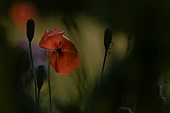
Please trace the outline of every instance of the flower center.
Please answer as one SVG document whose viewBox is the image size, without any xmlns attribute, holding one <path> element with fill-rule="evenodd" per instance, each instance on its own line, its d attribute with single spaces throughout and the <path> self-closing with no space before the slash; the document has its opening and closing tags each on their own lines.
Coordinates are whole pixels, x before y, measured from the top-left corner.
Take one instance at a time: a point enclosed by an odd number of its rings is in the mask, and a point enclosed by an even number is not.
<svg viewBox="0 0 170 113">
<path fill-rule="evenodd" d="M 57 52 L 61 52 L 61 48 L 59 48 L 61 47 L 57 48 Z"/>
</svg>

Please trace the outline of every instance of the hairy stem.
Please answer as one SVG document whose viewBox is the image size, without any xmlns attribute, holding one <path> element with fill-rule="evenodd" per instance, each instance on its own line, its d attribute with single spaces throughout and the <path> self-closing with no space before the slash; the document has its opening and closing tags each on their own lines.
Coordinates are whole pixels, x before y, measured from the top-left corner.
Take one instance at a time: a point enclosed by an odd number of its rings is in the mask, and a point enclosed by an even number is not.
<svg viewBox="0 0 170 113">
<path fill-rule="evenodd" d="M 107 55 L 107 50 L 105 50 L 105 53 L 103 62 L 101 74 L 100 79 L 100 87 L 101 89 L 103 76 L 105 64 Z"/>
<path fill-rule="evenodd" d="M 38 93 L 37 102 L 37 106 L 39 109 L 40 105 L 40 101 L 39 103 L 40 97 L 40 90 L 38 88 Z"/>
<path fill-rule="evenodd" d="M 49 91 L 49 95 L 50 109 L 50 113 L 52 113 L 52 108 L 51 95 L 51 90 L 50 77 L 50 62 L 52 55 L 54 51 L 59 49 L 61 48 L 54 48 L 50 53 L 48 64 L 48 74 L 47 72 L 48 82 Z"/>
<path fill-rule="evenodd" d="M 50 72 L 50 60 L 49 58 L 48 67 L 48 74 L 47 72 L 48 82 L 49 91 L 49 95 L 50 109 L 50 113 L 52 113 L 52 109 L 51 96 L 51 91 L 50 78 L 50 74 L 49 76 Z M 51 59 L 52 52 L 50 53 L 50 57 Z"/>
<path fill-rule="evenodd" d="M 37 89 L 36 76 L 34 68 L 33 60 L 32 53 L 32 49 L 31 42 L 29 42 L 29 48 L 31 61 L 31 66 L 33 74 L 34 81 L 34 85 L 35 95 L 35 104 L 37 108 Z"/>
</svg>

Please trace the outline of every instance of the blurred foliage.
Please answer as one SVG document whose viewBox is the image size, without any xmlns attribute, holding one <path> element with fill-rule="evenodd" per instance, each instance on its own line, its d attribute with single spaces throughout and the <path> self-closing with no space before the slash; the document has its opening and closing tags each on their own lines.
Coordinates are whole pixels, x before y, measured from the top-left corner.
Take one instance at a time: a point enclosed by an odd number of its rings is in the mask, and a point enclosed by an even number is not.
<svg viewBox="0 0 170 113">
<path fill-rule="evenodd" d="M 116 113 L 121 107 L 130 108 L 133 113 L 170 113 L 170 104 L 164 105 L 159 97 L 158 84 L 165 81 L 168 85 L 163 92 L 170 102 L 170 87 L 169 89 L 170 80 L 169 76 L 170 72 L 170 36 L 169 32 L 170 28 L 170 2 L 167 0 L 137 0 L 139 1 L 131 0 L 128 1 L 124 0 L 61 0 L 47 0 L 49 1 L 41 0 L 30 0 L 38 10 L 41 18 L 47 18 L 53 16 L 60 15 L 61 21 L 68 31 L 68 35 L 77 37 L 74 40 L 78 45 L 82 54 L 82 68 L 74 74 L 67 78 L 65 77 L 53 77 L 53 86 L 60 88 L 62 93 L 64 87 L 60 84 L 64 82 L 69 82 L 68 90 L 69 94 L 60 93 L 58 90 L 54 91 L 53 95 L 57 96 L 53 100 L 56 112 L 67 113 Z M 24 75 L 27 73 L 29 66 L 29 59 L 28 54 L 18 48 L 13 46 L 8 39 L 11 29 L 13 30 L 8 23 L 8 28 L 0 26 L 1 35 L 0 33 L 0 69 L 0 113 L 9 112 L 9 113 L 14 112 L 22 113 L 26 109 L 28 113 L 32 113 L 35 112 L 33 99 L 24 91 L 21 90 L 19 84 Z M 93 64 L 103 64 L 97 59 L 101 59 L 105 56 L 97 55 L 94 53 L 103 53 L 104 47 L 104 37 L 99 35 L 104 34 L 105 27 L 109 25 L 112 26 L 113 30 L 113 46 L 111 46 L 111 54 L 106 58 L 110 59 L 105 63 L 111 67 L 106 66 L 103 82 L 104 82 L 102 89 L 98 88 L 98 79 L 100 74 L 98 68 L 92 69 Z M 125 54 L 122 59 L 116 58 L 116 43 L 114 34 L 119 33 L 127 34 L 123 37 L 127 40 L 127 44 L 130 50 L 125 49 Z M 7 19 L 9 19 L 8 11 L 11 5 L 16 2 L 23 2 L 23 0 L 0 0 L 0 17 Z M 42 95 L 42 109 L 46 112 L 48 107 L 46 90 L 46 86 Z M 90 17 L 94 17 L 93 21 L 84 21 L 77 16 L 84 14 Z M 60 98 L 73 93 L 74 97 L 64 103 L 60 99 Z M 95 80 L 89 80 L 92 74 L 97 74 Z M 29 82 L 28 85 L 30 86 L 32 78 L 29 78 Z M 90 69 L 97 72 L 95 73 L 90 73 Z M 131 38 L 130 42 L 128 39 L 129 35 Z M 44 24 L 44 25 L 46 28 L 48 24 Z M 99 28 L 95 31 L 93 28 Z M 95 36 L 100 36 L 99 38 L 95 38 Z M 87 67 L 91 65 L 88 71 Z M 126 108 L 123 112 L 127 112 Z M 41 23 L 45 23 L 45 20 Z"/>
</svg>

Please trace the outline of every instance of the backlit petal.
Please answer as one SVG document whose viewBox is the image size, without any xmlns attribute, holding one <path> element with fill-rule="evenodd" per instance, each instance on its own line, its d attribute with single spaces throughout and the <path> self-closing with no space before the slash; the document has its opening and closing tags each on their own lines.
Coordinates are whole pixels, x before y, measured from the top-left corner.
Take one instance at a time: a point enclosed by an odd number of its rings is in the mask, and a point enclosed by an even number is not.
<svg viewBox="0 0 170 113">
<path fill-rule="evenodd" d="M 50 30 L 45 32 L 41 39 L 39 43 L 39 45 L 41 48 L 50 49 L 58 48 L 59 44 L 63 34 L 63 31 L 59 29 L 52 29 Z"/>
<path fill-rule="evenodd" d="M 58 55 L 57 51 L 54 51 L 52 54 L 51 59 L 50 56 L 51 50 L 48 50 L 47 52 L 48 58 L 50 61 L 50 65 L 51 63 L 52 67 L 55 67 L 55 63 L 57 60 L 57 53 Z"/>
<path fill-rule="evenodd" d="M 78 52 L 76 48 L 72 42 L 65 36 L 63 35 L 63 31 L 59 29 L 52 29 L 50 30 L 45 32 L 41 39 L 39 43 L 39 45 L 41 48 L 45 48 L 47 51 L 48 57 L 50 61 L 51 66 L 53 67 L 58 74 L 68 74 L 76 70 L 80 65 L 80 57 Z M 51 50 L 58 48 L 56 51 L 55 49 L 50 58 Z"/>
<path fill-rule="evenodd" d="M 62 50 L 70 50 L 71 51 L 78 52 L 75 46 L 67 37 L 63 35 L 62 42 L 61 46 Z"/>
<path fill-rule="evenodd" d="M 68 74 L 74 71 L 79 67 L 80 63 L 80 58 L 79 54 L 74 52 L 68 51 L 62 51 L 62 54 L 58 54 L 57 61 L 56 59 L 54 70 L 55 68 L 55 71 L 59 74 Z"/>
</svg>

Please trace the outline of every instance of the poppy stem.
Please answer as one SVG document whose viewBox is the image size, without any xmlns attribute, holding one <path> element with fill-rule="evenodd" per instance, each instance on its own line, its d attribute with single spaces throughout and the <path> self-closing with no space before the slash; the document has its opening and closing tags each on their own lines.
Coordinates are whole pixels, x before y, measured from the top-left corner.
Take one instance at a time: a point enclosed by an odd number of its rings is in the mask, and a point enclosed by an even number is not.
<svg viewBox="0 0 170 113">
<path fill-rule="evenodd" d="M 52 108 L 51 95 L 51 90 L 50 77 L 50 62 L 52 55 L 54 51 L 60 49 L 58 48 L 54 48 L 50 53 L 48 64 L 48 74 L 47 72 L 48 82 L 49 91 L 49 95 L 50 109 L 50 113 L 52 113 Z"/>
<path fill-rule="evenodd" d="M 105 64 L 107 55 L 107 51 L 106 49 L 104 58 L 103 62 L 101 74 L 100 79 L 100 87 L 101 89 L 103 76 Z"/>
<path fill-rule="evenodd" d="M 40 105 L 39 101 L 40 97 L 40 90 L 38 88 L 38 92 L 37 103 L 37 104 L 38 109 Z"/>
<path fill-rule="evenodd" d="M 49 58 L 48 67 L 48 74 L 47 72 L 48 82 L 49 91 L 49 95 L 50 109 L 50 113 L 52 113 L 52 109 L 51 96 L 51 91 L 50 78 L 50 74 L 49 76 L 50 72 L 50 60 Z M 51 59 L 52 52 L 50 53 L 50 57 Z"/>
<path fill-rule="evenodd" d="M 32 53 L 32 49 L 31 42 L 29 42 L 29 48 L 31 61 L 31 66 L 33 74 L 34 82 L 35 96 L 35 103 L 37 109 L 37 89 L 36 76 L 34 68 L 33 60 Z"/>
</svg>

